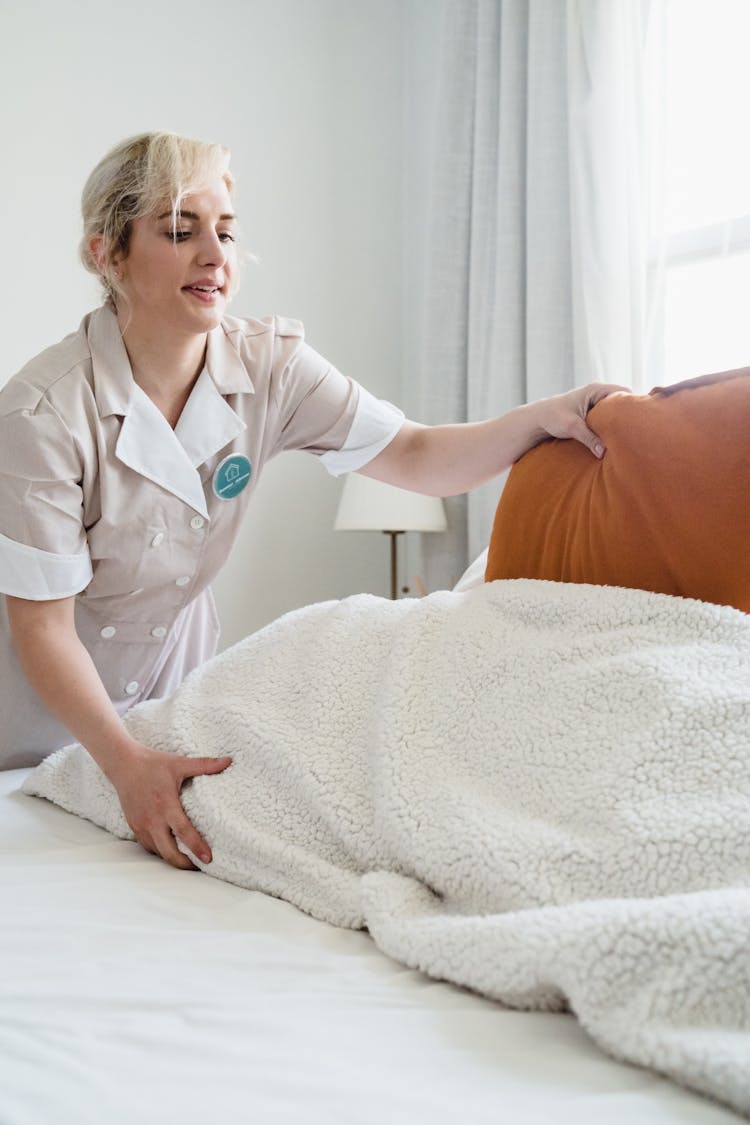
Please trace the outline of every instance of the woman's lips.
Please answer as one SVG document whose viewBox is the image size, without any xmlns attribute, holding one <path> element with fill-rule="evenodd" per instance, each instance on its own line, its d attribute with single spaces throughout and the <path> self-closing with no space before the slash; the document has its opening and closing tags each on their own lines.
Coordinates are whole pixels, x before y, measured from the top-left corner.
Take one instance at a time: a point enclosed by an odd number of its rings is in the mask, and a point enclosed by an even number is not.
<svg viewBox="0 0 750 1125">
<path fill-rule="evenodd" d="M 216 301 L 221 292 L 221 288 L 206 289 L 197 287 L 187 286 L 182 289 L 204 303 L 211 304 Z"/>
</svg>

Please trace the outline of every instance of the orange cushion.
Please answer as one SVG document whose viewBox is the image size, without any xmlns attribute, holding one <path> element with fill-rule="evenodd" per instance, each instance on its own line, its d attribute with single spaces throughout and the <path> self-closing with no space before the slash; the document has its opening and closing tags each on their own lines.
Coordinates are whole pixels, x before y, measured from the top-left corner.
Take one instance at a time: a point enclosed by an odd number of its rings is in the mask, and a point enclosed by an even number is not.
<svg viewBox="0 0 750 1125">
<path fill-rule="evenodd" d="M 498 505 L 489 550 L 485 579 L 528 578 L 632 587 L 730 605 L 750 613 L 750 376 L 745 371 L 681 383 L 679 390 L 640 396 L 616 393 L 598 403 L 588 414 L 589 425 L 603 438 L 607 451 L 601 462 L 576 441 L 550 440 L 529 451 L 514 465 Z"/>
</svg>

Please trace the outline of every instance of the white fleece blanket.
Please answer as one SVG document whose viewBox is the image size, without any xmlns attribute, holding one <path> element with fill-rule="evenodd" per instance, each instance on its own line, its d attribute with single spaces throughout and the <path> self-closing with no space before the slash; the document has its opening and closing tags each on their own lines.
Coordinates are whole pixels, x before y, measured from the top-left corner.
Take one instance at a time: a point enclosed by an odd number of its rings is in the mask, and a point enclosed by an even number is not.
<svg viewBox="0 0 750 1125">
<path fill-rule="evenodd" d="M 143 703 L 127 716 L 128 730 L 147 744 L 188 756 L 233 754 L 234 764 L 221 775 L 197 778 L 182 790 L 185 809 L 214 849 L 209 875 L 286 899 L 336 926 L 367 927 L 376 943 L 393 958 L 521 1009 L 570 1009 L 598 1044 L 617 1057 L 655 1069 L 750 1116 L 750 617 L 733 609 L 639 591 L 514 580 L 395 603 L 367 596 L 315 605 L 283 617 L 192 674 L 172 700 Z M 24 791 L 47 798 L 125 838 L 132 838 L 113 788 L 80 745 L 58 751 L 29 775 Z"/>
</svg>

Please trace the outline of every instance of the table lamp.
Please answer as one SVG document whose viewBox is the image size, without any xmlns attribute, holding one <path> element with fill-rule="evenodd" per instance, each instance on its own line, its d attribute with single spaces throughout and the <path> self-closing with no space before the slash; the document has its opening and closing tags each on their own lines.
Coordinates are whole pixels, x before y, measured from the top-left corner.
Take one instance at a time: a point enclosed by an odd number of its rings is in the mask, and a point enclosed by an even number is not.
<svg viewBox="0 0 750 1125">
<path fill-rule="evenodd" d="M 447 524 L 443 502 L 440 498 L 409 491 L 389 485 L 357 473 L 351 473 L 346 477 L 334 524 L 335 530 L 377 530 L 390 536 L 391 586 L 391 598 L 395 600 L 398 595 L 397 564 L 397 536 L 407 531 L 434 532 L 446 531 Z"/>
</svg>

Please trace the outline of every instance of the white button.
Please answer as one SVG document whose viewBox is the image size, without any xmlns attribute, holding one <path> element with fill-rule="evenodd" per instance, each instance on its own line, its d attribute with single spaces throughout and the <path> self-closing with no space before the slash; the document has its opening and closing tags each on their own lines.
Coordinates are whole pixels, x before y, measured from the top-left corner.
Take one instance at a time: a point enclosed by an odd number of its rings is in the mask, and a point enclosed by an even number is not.
<svg viewBox="0 0 750 1125">
<path fill-rule="evenodd" d="M 134 695 L 138 692 L 139 688 L 139 683 L 136 681 L 131 681 L 126 685 L 125 690 L 126 694 L 130 695 Z"/>
<path fill-rule="evenodd" d="M 190 519 L 190 525 L 193 529 L 198 530 L 204 526 L 205 520 L 200 516 L 197 515 Z"/>
<path fill-rule="evenodd" d="M 113 637 L 116 633 L 116 628 L 113 626 L 105 626 L 100 631 L 100 637 L 107 639 Z"/>
<path fill-rule="evenodd" d="M 162 626 L 155 626 L 151 631 L 151 635 L 156 638 L 161 638 L 165 637 L 167 633 L 167 629 Z"/>
<path fill-rule="evenodd" d="M 191 581 L 190 576 L 182 576 L 177 579 L 175 584 L 180 587 L 187 585 Z"/>
<path fill-rule="evenodd" d="M 157 547 L 163 542 L 164 538 L 164 532 L 157 532 L 154 536 L 151 542 L 151 547 Z"/>
</svg>

